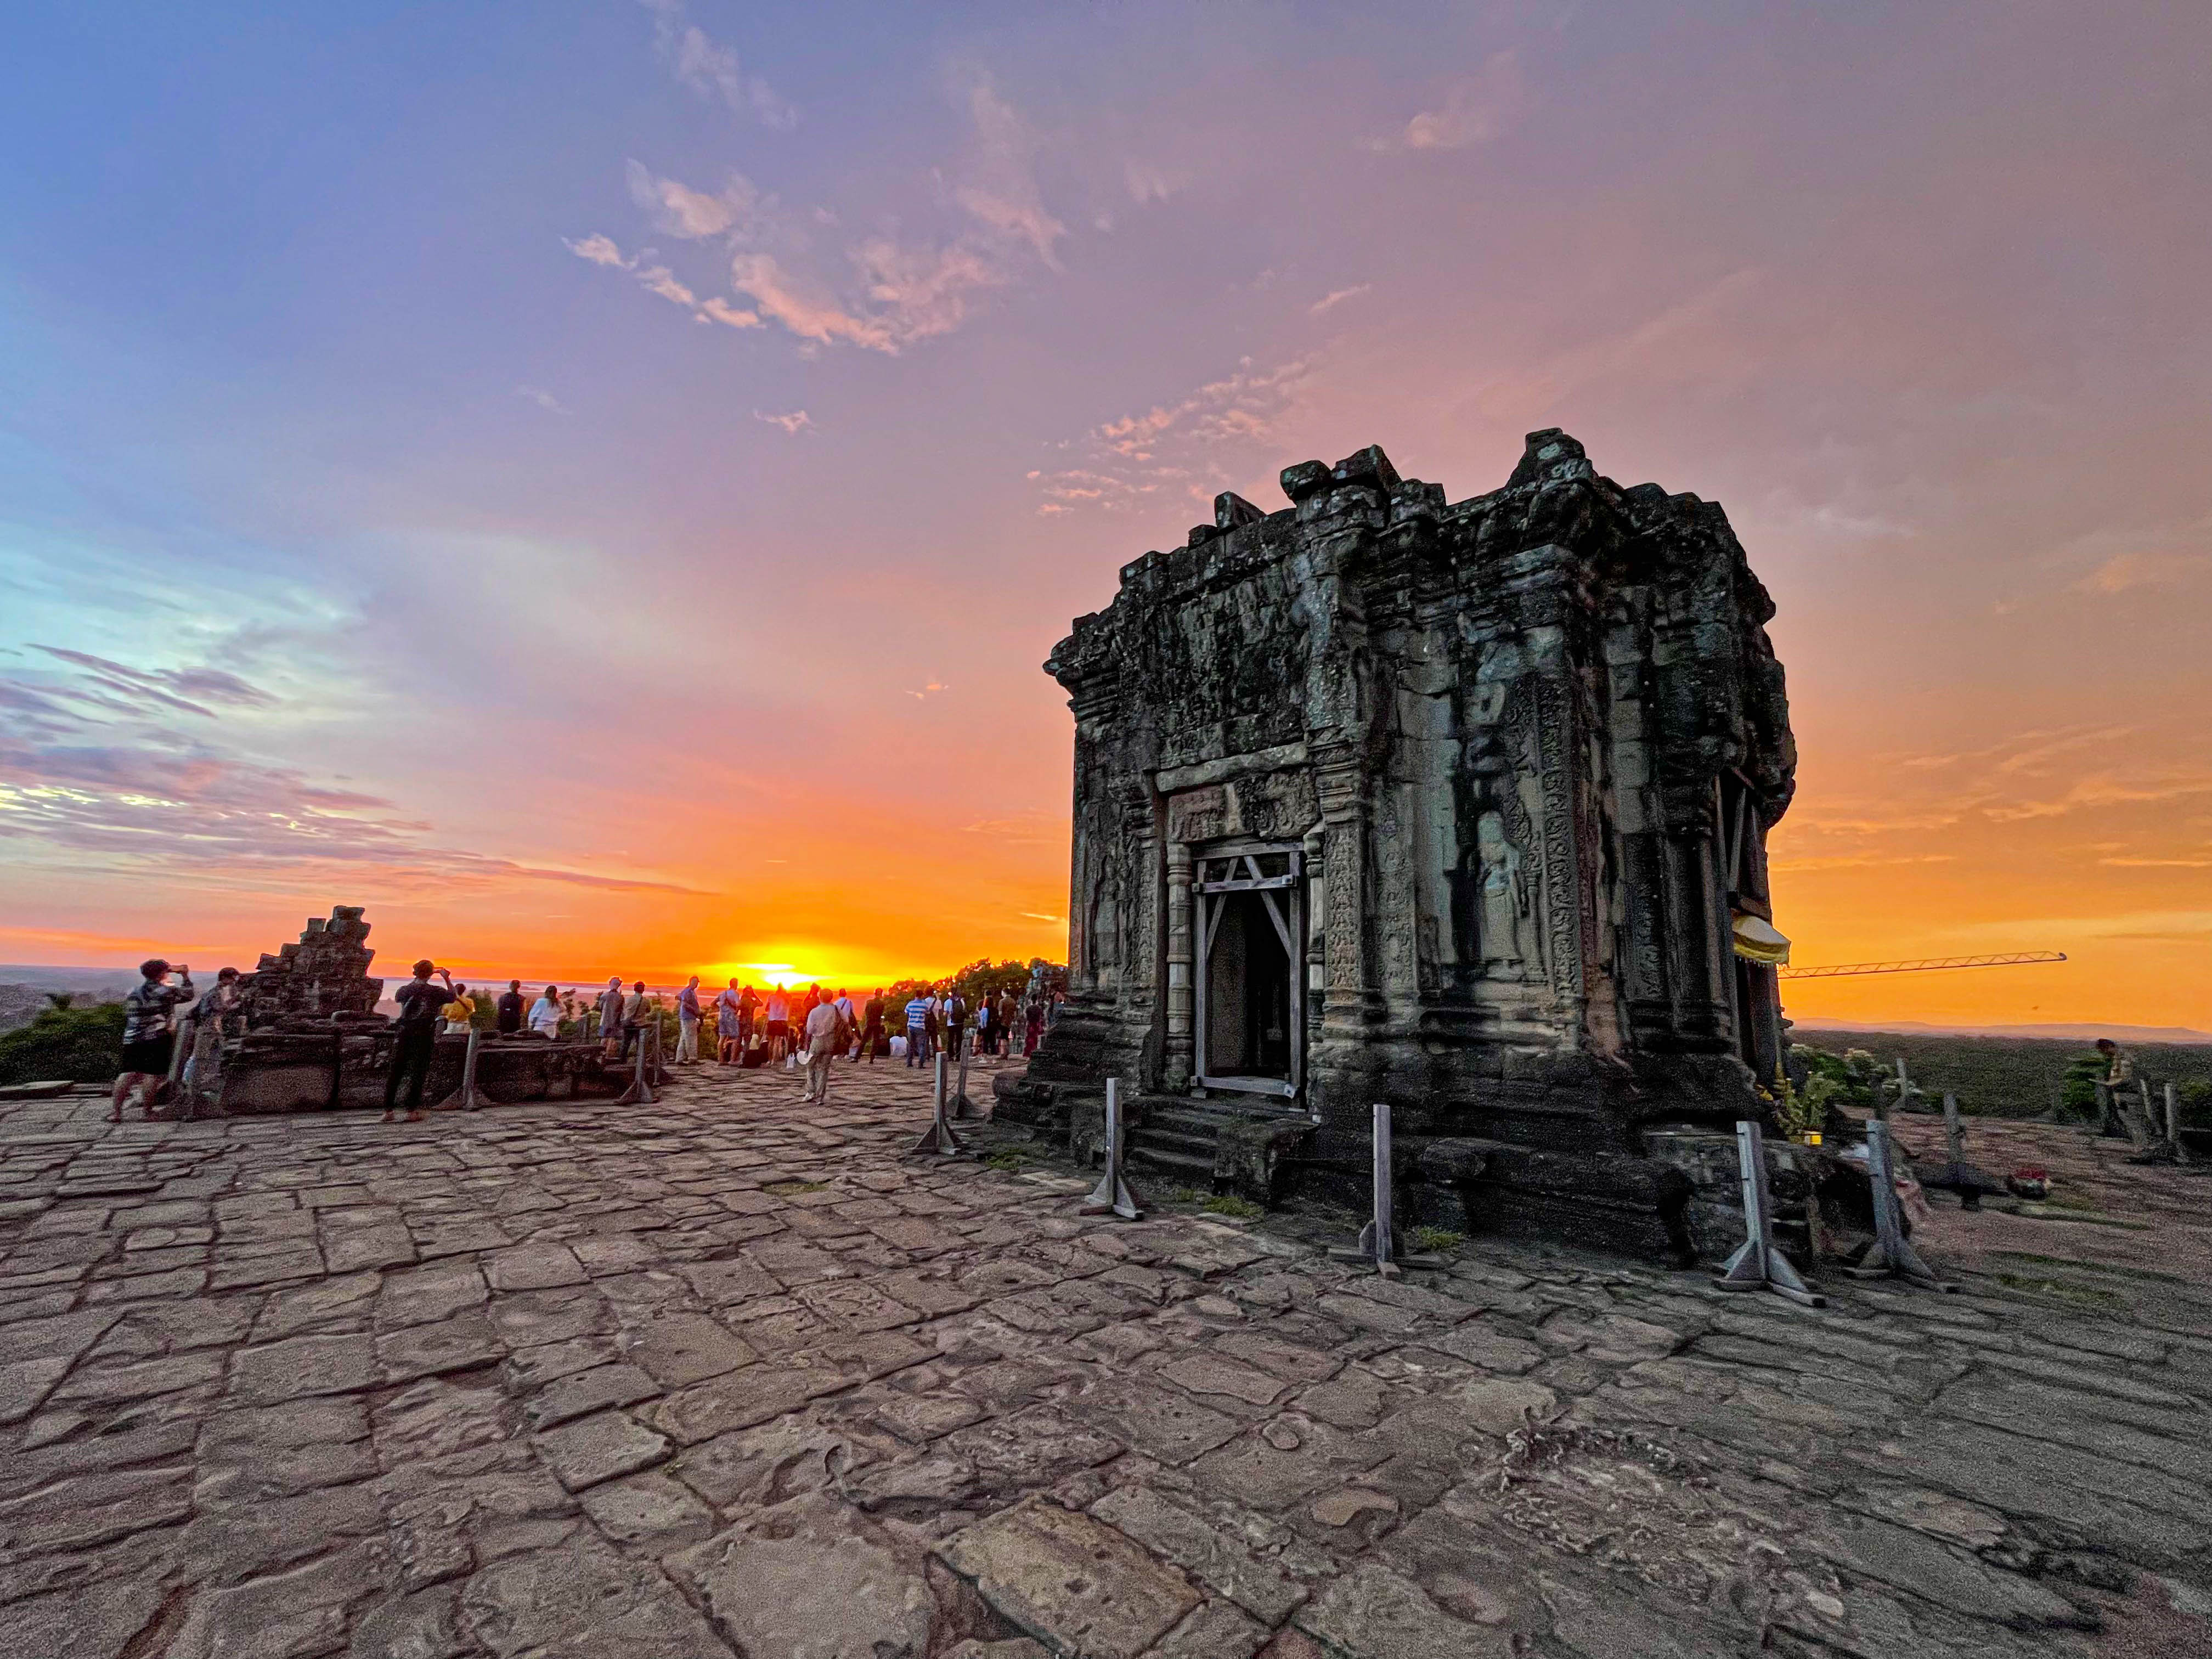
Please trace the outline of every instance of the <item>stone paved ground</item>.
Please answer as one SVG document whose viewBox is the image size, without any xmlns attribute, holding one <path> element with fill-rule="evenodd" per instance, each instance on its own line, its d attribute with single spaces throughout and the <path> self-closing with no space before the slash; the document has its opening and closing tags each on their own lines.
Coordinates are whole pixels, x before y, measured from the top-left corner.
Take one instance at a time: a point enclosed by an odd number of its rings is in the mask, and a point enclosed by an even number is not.
<svg viewBox="0 0 2212 1659">
<path fill-rule="evenodd" d="M 1032 1659 L 1046 1652 L 1109 1659 L 1812 1655 L 2201 1655 L 2212 1650 L 2207 1292 L 2178 1279 L 2055 1265 L 2023 1288 L 1978 1273 L 1957 1297 L 1852 1288 L 1824 1313 L 1714 1294 L 1699 1277 L 1481 1241 L 1396 1284 L 1330 1263 L 1310 1242 L 1330 1218 L 1290 1215 L 1249 1227 L 1171 1206 L 1137 1225 L 1078 1218 L 1067 1172 L 900 1158 L 921 1121 L 918 1073 L 839 1073 L 840 1104 L 803 1109 L 782 1076 L 696 1078 L 651 1109 L 544 1104 L 384 1127 L 362 1115 L 111 1129 L 83 1096 L 0 1110 L 0 1654 L 94 1659 L 332 1655 Z"/>
</svg>

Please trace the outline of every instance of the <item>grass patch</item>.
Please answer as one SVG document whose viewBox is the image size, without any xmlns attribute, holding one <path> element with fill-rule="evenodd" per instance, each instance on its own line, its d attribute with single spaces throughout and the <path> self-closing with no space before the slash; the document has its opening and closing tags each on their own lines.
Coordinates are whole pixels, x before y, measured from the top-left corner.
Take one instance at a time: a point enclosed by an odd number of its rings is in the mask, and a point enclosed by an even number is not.
<svg viewBox="0 0 2212 1659">
<path fill-rule="evenodd" d="M 1989 1251 L 1990 1256 L 2078 1272 L 2091 1271 L 2102 1274 L 2136 1279 L 2166 1284 L 2190 1285 L 2195 1282 L 2184 1276 L 2130 1266 L 2101 1263 L 2091 1264 L 2075 1258 L 2068 1258 L 2024 1251 L 2006 1249 Z"/>
<path fill-rule="evenodd" d="M 1007 1146 L 995 1148 L 982 1159 L 985 1167 L 999 1171 L 1017 1171 L 1028 1168 L 1031 1161 L 1031 1155 L 1024 1149 L 1018 1146 Z"/>
<path fill-rule="evenodd" d="M 2113 1292 L 2062 1279 L 2045 1278 L 2030 1273 L 2000 1272 L 1995 1275 L 1997 1282 L 2014 1291 L 2051 1297 L 2085 1308 L 2102 1310 L 2124 1308 L 2125 1299 Z"/>
<path fill-rule="evenodd" d="M 1457 1231 L 1438 1226 L 1423 1225 L 1412 1229 L 1409 1237 L 1415 1249 L 1424 1253 L 1442 1254 L 1454 1249 L 1465 1242 L 1465 1235 Z"/>
<path fill-rule="evenodd" d="M 1232 1218 L 1248 1219 L 1255 1218 L 1264 1214 L 1264 1206 L 1255 1202 L 1236 1194 L 1219 1194 L 1206 1198 L 1200 1206 L 1205 1212 Z"/>
<path fill-rule="evenodd" d="M 1204 1201 L 1208 1195 L 1187 1186 L 1167 1188 L 1162 1196 L 1162 1201 L 1173 1204 L 1197 1205 Z"/>
<path fill-rule="evenodd" d="M 823 1191 L 828 1188 L 827 1182 L 813 1182 L 793 1180 L 787 1180 L 765 1184 L 762 1190 L 775 1195 L 785 1196 Z"/>
</svg>

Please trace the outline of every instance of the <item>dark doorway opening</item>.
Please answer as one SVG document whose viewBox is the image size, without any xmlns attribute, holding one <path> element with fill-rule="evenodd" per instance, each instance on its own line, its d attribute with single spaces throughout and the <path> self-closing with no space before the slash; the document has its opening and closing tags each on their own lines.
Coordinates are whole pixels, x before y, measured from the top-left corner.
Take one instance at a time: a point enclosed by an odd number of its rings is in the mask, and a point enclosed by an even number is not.
<svg viewBox="0 0 2212 1659">
<path fill-rule="evenodd" d="M 1223 1080 L 1247 1079 L 1289 1084 L 1292 1077 L 1291 962 L 1262 894 L 1247 891 L 1219 895 L 1207 975 L 1206 1072 Z"/>
</svg>

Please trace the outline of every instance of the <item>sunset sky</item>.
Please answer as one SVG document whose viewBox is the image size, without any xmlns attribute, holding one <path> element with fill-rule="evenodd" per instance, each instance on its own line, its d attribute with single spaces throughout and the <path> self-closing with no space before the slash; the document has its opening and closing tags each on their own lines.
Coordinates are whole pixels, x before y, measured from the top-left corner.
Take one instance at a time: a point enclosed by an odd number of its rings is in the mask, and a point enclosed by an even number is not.
<svg viewBox="0 0 2212 1659">
<path fill-rule="evenodd" d="M 17 15 L 0 86 L 0 960 L 82 964 L 252 959 L 338 901 L 366 904 L 386 970 L 427 952 L 476 974 L 665 978 L 774 962 L 856 984 L 991 956 L 1064 955 L 1071 719 L 1040 661 L 1145 550 L 1178 544 L 1222 488 L 1276 507 L 1281 466 L 1375 443 L 1458 501 L 1502 484 L 1529 428 L 1565 426 L 1607 474 L 1719 500 L 1774 597 L 1802 757 L 1798 801 L 1773 842 L 1779 921 L 1803 964 L 2045 947 L 2066 965 L 1794 986 L 1791 1013 L 1843 1018 L 2212 1025 L 2212 7 L 2158 3 L 1002 4 L 742 6 L 715 0 L 469 6 L 44 6 Z"/>
</svg>

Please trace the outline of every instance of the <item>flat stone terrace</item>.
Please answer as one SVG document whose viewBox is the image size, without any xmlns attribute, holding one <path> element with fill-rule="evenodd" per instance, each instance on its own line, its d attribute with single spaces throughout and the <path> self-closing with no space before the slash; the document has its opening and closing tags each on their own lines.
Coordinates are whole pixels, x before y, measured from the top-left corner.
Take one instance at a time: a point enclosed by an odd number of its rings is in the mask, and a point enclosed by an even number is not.
<svg viewBox="0 0 2212 1659">
<path fill-rule="evenodd" d="M 655 1108 L 549 1103 L 380 1127 L 368 1115 L 110 1128 L 88 1096 L 6 1107 L 0 1143 L 0 1654 L 89 1659 L 537 1656 L 545 1659 L 1038 1659 L 1705 1656 L 2200 1656 L 2212 1650 L 2212 1360 L 2205 1291 L 2179 1278 L 2099 1269 L 2076 1225 L 2025 1275 L 1977 1271 L 1957 1296 L 1850 1287 L 1824 1312 L 1713 1293 L 1701 1277 L 1479 1240 L 1396 1284 L 1330 1262 L 1316 1245 L 1345 1219 L 1309 1212 L 1243 1224 L 1168 1202 L 1137 1224 L 1078 1217 L 1081 1181 L 1001 1143 L 993 1163 L 902 1158 L 925 1118 L 919 1072 L 839 1067 L 833 1105 L 803 1107 L 787 1075 L 693 1073 Z"/>
</svg>

